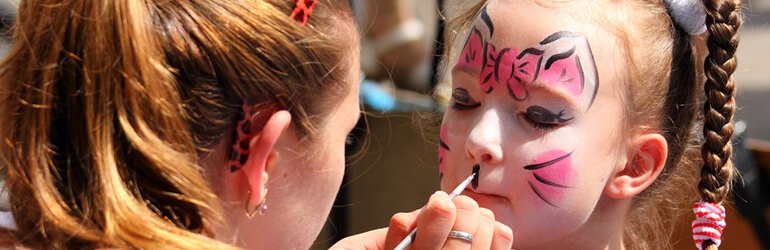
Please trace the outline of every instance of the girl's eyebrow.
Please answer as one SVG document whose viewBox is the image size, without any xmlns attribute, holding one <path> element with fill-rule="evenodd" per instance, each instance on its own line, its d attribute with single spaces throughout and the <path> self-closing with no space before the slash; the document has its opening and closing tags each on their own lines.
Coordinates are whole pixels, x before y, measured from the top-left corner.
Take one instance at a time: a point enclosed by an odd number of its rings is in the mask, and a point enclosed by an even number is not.
<svg viewBox="0 0 770 250">
<path fill-rule="evenodd" d="M 462 61 L 463 60 L 458 60 L 458 61 L 453 68 L 452 71 L 453 74 L 460 73 L 464 73 L 473 76 L 474 74 L 478 74 L 480 69 Z"/>
<path fill-rule="evenodd" d="M 551 96 L 548 98 L 555 98 L 563 101 L 570 106 L 577 107 L 581 107 L 581 103 L 576 96 L 570 93 L 566 89 L 557 86 L 553 83 L 540 81 L 541 80 L 536 80 L 527 86 L 529 92 L 529 96 L 537 95 L 541 96 L 546 95 Z"/>
</svg>

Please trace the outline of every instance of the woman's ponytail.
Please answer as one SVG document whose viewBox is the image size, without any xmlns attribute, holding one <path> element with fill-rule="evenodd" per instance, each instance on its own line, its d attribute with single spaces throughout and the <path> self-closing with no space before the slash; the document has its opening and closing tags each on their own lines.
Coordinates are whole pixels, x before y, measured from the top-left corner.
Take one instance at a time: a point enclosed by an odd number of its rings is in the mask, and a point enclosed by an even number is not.
<svg viewBox="0 0 770 250">
<path fill-rule="evenodd" d="M 196 152 L 179 88 L 166 62 L 157 29 L 153 29 L 152 4 L 142 0 L 108 1 L 73 0 L 65 1 L 38 0 L 22 2 L 14 32 L 14 44 L 8 58 L 2 65 L 0 92 L 3 102 L 0 125 L 3 142 L 0 146 L 13 212 L 19 230 L 12 233 L 17 243 L 32 248 L 82 248 L 105 247 L 159 249 L 221 249 L 229 246 L 210 237 L 214 235 L 211 218 L 219 218 L 216 198 L 196 161 Z"/>
</svg>

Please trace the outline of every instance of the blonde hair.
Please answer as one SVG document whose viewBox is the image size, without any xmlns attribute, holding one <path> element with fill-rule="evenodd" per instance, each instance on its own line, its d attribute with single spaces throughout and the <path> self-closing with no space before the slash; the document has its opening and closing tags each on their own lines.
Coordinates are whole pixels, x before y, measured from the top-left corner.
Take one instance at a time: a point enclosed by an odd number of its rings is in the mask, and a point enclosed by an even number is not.
<svg viewBox="0 0 770 250">
<path fill-rule="evenodd" d="M 94 248 L 205 249 L 234 247 L 217 239 L 223 221 L 221 208 L 205 172 L 224 171 L 205 169 L 198 165 L 198 153 L 209 151 L 218 140 L 232 140 L 235 123 L 243 103 L 289 110 L 301 136 L 313 137 L 315 126 L 349 86 L 345 46 L 355 29 L 333 29 L 339 22 L 352 20 L 346 1 L 322 1 L 318 3 L 308 25 L 303 26 L 288 17 L 295 1 L 269 0 L 218 1 L 214 0 L 180 1 L 129 0 L 121 1 L 58 0 L 31 0 L 21 2 L 14 28 L 14 43 L 0 73 L 0 95 L 2 99 L 0 125 L 3 143 L 0 147 L 12 211 L 19 230 L 4 232 L 4 242 L 34 248 Z"/>
<path fill-rule="evenodd" d="M 690 36 L 673 22 L 663 0 L 641 0 L 619 3 L 624 6 L 613 6 L 611 15 L 593 17 L 619 38 L 626 53 L 625 57 L 628 67 L 623 98 L 629 104 L 625 116 L 626 126 L 632 131 L 649 130 L 659 132 L 667 139 L 669 149 L 667 161 L 662 173 L 652 186 L 636 197 L 624 229 L 624 241 L 628 249 L 671 249 L 671 235 L 680 215 L 692 208 L 699 192 L 704 201 L 720 203 L 727 199 L 734 173 L 730 158 L 732 148 L 730 142 L 733 130 L 732 117 L 735 110 L 735 84 L 731 76 L 736 66 L 736 50 L 738 43 L 738 31 L 742 23 L 739 0 L 705 0 L 708 34 L 701 36 Z M 459 33 L 463 35 L 467 27 L 487 1 L 481 2 L 450 22 L 447 43 L 454 46 Z M 699 138 L 697 129 L 702 127 L 704 140 Z M 708 241 L 703 244 L 715 250 L 713 242 Z M 449 61 L 444 59 L 444 69 Z"/>
</svg>

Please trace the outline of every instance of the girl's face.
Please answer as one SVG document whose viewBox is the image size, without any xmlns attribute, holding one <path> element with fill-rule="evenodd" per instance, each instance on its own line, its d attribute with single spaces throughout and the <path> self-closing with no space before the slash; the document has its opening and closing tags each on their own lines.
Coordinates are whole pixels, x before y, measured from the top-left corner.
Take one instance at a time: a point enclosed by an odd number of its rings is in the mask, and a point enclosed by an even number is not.
<svg viewBox="0 0 770 250">
<path fill-rule="evenodd" d="M 565 10 L 528 1 L 491 0 L 473 22 L 470 34 L 452 71 L 452 99 L 442 124 L 439 154 L 442 190 L 450 191 L 471 173 L 475 163 L 480 166 L 478 187 L 467 187 L 464 193 L 495 213 L 496 218 L 513 229 L 516 248 L 538 246 L 575 233 L 588 221 L 594 218 L 607 198 L 602 193 L 622 154 L 623 103 L 621 97 L 621 69 L 615 67 L 623 61 L 614 36 L 591 23 L 575 18 Z"/>
</svg>

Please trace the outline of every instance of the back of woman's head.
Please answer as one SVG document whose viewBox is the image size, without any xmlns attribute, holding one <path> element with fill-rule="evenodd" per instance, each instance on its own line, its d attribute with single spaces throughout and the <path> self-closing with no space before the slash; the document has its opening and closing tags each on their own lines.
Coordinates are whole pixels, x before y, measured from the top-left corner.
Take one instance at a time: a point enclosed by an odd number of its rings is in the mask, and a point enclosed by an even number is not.
<svg viewBox="0 0 770 250">
<path fill-rule="evenodd" d="M 343 93 L 346 61 L 345 33 L 355 30 L 331 28 L 341 20 L 351 19 L 346 1 L 319 1 L 307 27 L 289 18 L 295 1 L 261 0 L 216 1 L 212 0 L 163 1 L 142 0 L 116 1 L 64 0 L 31 0 L 21 2 L 14 30 L 14 44 L 0 74 L 0 94 L 3 101 L 1 119 L 3 169 L 18 230 L 8 232 L 5 239 L 29 247 L 63 248 L 104 247 L 209 249 L 229 246 L 216 240 L 222 214 L 206 173 L 221 171 L 217 169 L 202 169 L 198 164 L 198 154 L 210 150 L 214 144 L 231 136 L 243 104 L 289 110 L 299 133 L 312 139 L 314 128 L 335 97 Z"/>
</svg>

